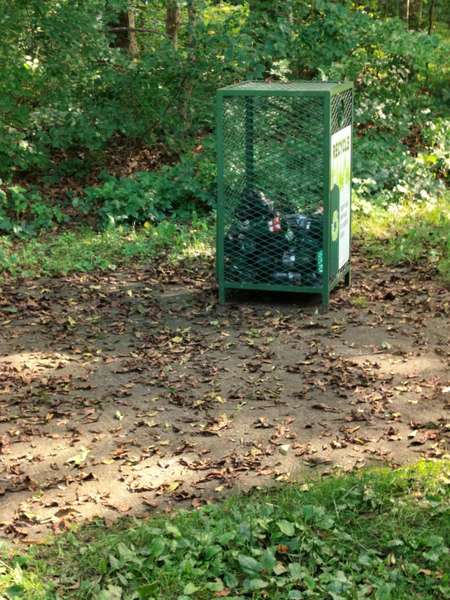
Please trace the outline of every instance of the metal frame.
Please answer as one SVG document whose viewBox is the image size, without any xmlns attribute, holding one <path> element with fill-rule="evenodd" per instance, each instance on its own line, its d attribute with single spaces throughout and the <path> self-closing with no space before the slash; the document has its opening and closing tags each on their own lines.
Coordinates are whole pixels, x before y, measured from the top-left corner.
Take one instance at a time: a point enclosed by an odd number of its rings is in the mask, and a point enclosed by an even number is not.
<svg viewBox="0 0 450 600">
<path fill-rule="evenodd" d="M 347 286 L 351 284 L 350 261 L 339 271 L 333 279 L 330 267 L 331 255 L 330 231 L 331 205 L 331 169 L 332 161 L 331 138 L 331 100 L 334 95 L 353 88 L 353 82 L 294 82 L 300 88 L 304 85 L 306 89 L 293 89 L 289 84 L 267 85 L 267 89 L 259 89 L 265 87 L 263 82 L 244 82 L 217 90 L 217 153 L 218 185 L 217 228 L 217 259 L 216 272 L 219 284 L 219 301 L 224 303 L 226 290 L 231 289 L 240 289 L 270 291 L 280 291 L 321 294 L 323 311 L 328 310 L 330 291 L 344 279 Z M 246 110 L 253 106 L 252 97 L 282 96 L 287 97 L 297 96 L 320 97 L 324 98 L 324 140 L 323 153 L 324 159 L 323 182 L 323 278 L 321 287 L 289 285 L 230 282 L 225 281 L 225 267 L 224 244 L 225 230 L 224 207 L 224 161 L 223 98 L 229 96 L 243 96 L 247 98 Z M 253 144 L 253 126 L 246 127 L 245 144 Z M 253 170 L 253 160 L 247 156 L 246 169 Z M 352 173 L 352 159 L 349 171 Z M 350 221 L 351 219 L 351 198 L 350 200 Z M 353 93 L 352 95 L 352 115 L 353 113 Z M 258 87 L 253 89 L 252 84 Z"/>
</svg>

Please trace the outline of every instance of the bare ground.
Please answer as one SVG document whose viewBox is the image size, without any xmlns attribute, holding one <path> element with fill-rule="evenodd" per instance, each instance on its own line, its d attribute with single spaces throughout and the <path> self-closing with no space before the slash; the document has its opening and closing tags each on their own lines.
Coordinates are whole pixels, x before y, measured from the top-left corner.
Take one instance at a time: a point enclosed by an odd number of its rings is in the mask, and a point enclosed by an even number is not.
<svg viewBox="0 0 450 600">
<path fill-rule="evenodd" d="M 123 514 L 143 516 L 157 507 L 167 510 L 176 505 L 201 505 L 233 492 L 302 477 L 309 469 L 350 470 L 370 464 L 394 464 L 447 455 L 450 433 L 449 290 L 436 282 L 429 266 L 388 268 L 374 260 L 355 258 L 353 289 L 334 291 L 329 313 L 320 315 L 316 299 L 298 295 L 239 295 L 225 306 L 218 306 L 211 265 L 207 262 L 131 269 L 119 273 L 6 283 L 0 286 L 0 537 L 37 541 L 76 522 L 99 516 L 109 520 Z"/>
</svg>

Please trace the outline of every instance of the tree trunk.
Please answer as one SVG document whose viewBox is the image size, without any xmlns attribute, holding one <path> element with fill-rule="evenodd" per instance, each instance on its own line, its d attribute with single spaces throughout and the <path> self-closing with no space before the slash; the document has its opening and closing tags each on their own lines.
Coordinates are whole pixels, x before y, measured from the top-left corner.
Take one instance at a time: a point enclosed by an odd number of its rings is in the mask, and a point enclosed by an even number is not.
<svg viewBox="0 0 450 600">
<path fill-rule="evenodd" d="M 118 15 L 118 21 L 110 24 L 110 30 L 115 34 L 115 39 L 109 44 L 114 48 L 122 48 L 127 50 L 131 56 L 138 56 L 138 50 L 136 34 L 135 19 L 133 11 L 129 9 L 126 11 L 121 11 Z"/>
<path fill-rule="evenodd" d="M 422 24 L 423 8 L 423 0 L 410 0 L 410 9 L 409 24 L 410 28 L 416 30 L 420 30 Z"/>
<path fill-rule="evenodd" d="M 178 39 L 178 34 L 181 24 L 181 11 L 179 2 L 176 0 L 167 0 L 166 30 L 167 37 L 172 40 L 175 49 L 177 49 Z"/>
<path fill-rule="evenodd" d="M 188 12 L 189 37 L 188 43 L 191 49 L 194 49 L 194 42 L 195 32 L 197 25 L 197 19 L 198 15 L 197 6 L 197 0 L 188 0 L 187 4 Z"/>
<path fill-rule="evenodd" d="M 128 49 L 130 56 L 137 57 L 139 53 L 138 46 L 137 42 L 135 16 L 133 10 L 129 9 L 127 11 L 128 25 L 130 29 L 128 33 L 129 44 Z"/>
<path fill-rule="evenodd" d="M 404 21 L 409 29 L 410 1 L 410 0 L 400 0 L 399 5 L 399 17 Z"/>
<path fill-rule="evenodd" d="M 429 18 L 428 31 L 428 35 L 431 35 L 433 30 L 434 9 L 435 7 L 435 0 L 431 0 L 430 6 L 429 9 Z"/>
<path fill-rule="evenodd" d="M 187 0 L 188 20 L 188 36 L 189 58 L 193 66 L 197 59 L 195 51 L 195 34 L 197 26 L 198 10 L 197 4 L 198 0 Z M 193 111 L 192 106 L 192 97 L 194 82 L 194 77 L 191 75 L 186 78 L 184 99 L 181 95 L 180 97 L 179 106 L 179 113 L 185 122 L 189 132 L 192 124 Z"/>
<path fill-rule="evenodd" d="M 289 27 L 290 31 L 289 32 L 290 37 L 293 38 L 294 36 L 294 15 L 293 11 L 292 0 L 286 0 L 287 20 L 288 18 Z"/>
</svg>

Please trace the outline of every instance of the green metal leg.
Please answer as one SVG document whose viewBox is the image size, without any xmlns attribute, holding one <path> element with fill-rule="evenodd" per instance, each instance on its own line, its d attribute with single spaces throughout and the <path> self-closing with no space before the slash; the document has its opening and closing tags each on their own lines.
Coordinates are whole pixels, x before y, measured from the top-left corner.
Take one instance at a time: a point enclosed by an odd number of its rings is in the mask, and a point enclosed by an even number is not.
<svg viewBox="0 0 450 600">
<path fill-rule="evenodd" d="M 344 279 L 346 287 L 351 287 L 351 271 L 347 271 L 349 272 L 345 275 L 345 279 Z"/>
<path fill-rule="evenodd" d="M 328 311 L 329 307 L 329 290 L 326 290 L 328 291 L 322 293 L 322 312 L 324 313 Z"/>
<path fill-rule="evenodd" d="M 219 303 L 221 304 L 225 303 L 225 288 L 221 285 L 219 285 Z"/>
</svg>

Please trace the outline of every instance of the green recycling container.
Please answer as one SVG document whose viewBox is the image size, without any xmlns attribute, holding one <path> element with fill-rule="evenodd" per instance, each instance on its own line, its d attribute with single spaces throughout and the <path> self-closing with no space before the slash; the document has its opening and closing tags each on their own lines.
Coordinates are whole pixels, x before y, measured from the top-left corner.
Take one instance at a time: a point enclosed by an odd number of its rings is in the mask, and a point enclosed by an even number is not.
<svg viewBox="0 0 450 600">
<path fill-rule="evenodd" d="M 324 82 L 302 81 L 282 82 L 248 81 L 217 90 L 218 199 L 217 224 L 217 270 L 220 302 L 225 301 L 226 290 L 236 289 L 288 291 L 321 294 L 323 310 L 328 310 L 330 291 L 343 279 L 350 286 L 351 232 L 351 203 L 353 82 Z"/>
</svg>

